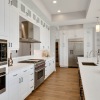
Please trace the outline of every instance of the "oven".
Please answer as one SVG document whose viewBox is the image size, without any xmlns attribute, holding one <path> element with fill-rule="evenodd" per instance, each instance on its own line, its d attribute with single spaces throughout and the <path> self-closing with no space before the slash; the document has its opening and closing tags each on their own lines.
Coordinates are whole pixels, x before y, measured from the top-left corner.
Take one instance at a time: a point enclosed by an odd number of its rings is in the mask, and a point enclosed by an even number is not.
<svg viewBox="0 0 100 100">
<path fill-rule="evenodd" d="M 6 91 L 6 68 L 0 68 L 0 94 Z"/>
<path fill-rule="evenodd" d="M 3 65 L 7 64 L 7 40 L 0 39 L 0 65 Z"/>
<path fill-rule="evenodd" d="M 35 90 L 40 84 L 44 82 L 45 76 L 45 64 L 43 65 L 41 65 L 41 67 L 35 69 L 35 88 L 34 86 Z"/>
</svg>

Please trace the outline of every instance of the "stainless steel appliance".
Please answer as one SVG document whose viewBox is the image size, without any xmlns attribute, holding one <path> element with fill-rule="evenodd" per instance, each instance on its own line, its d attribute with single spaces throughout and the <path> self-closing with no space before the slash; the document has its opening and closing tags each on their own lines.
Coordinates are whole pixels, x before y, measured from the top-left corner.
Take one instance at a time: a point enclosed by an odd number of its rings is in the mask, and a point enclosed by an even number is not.
<svg viewBox="0 0 100 100">
<path fill-rule="evenodd" d="M 83 39 L 69 39 L 68 42 L 68 67 L 78 67 L 78 62 L 77 64 L 78 60 L 77 62 L 77 57 L 83 57 L 84 53 Z"/>
<path fill-rule="evenodd" d="M 0 68 L 0 94 L 6 91 L 6 68 Z"/>
<path fill-rule="evenodd" d="M 0 65 L 3 65 L 7 64 L 7 40 L 4 40 L 0 39 Z"/>
<path fill-rule="evenodd" d="M 18 63 L 34 63 L 35 67 L 35 88 L 34 86 L 35 90 L 40 84 L 44 82 L 45 74 L 45 60 L 39 59 L 30 59 L 28 60 L 21 61 Z"/>
</svg>

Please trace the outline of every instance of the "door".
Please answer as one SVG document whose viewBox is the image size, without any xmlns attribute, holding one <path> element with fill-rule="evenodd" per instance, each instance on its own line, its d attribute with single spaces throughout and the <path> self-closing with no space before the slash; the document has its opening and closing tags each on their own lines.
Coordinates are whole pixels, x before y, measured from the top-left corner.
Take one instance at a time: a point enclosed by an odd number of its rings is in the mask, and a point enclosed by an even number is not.
<svg viewBox="0 0 100 100">
<path fill-rule="evenodd" d="M 29 94 L 28 95 L 29 91 L 29 75 L 28 68 L 26 68 L 21 71 L 22 74 L 20 80 L 21 78 L 21 83 L 20 87 L 21 91 L 21 95 L 20 95 L 22 100 L 24 100 Z"/>
<path fill-rule="evenodd" d="M 20 84 L 19 75 L 19 71 L 14 71 L 16 72 L 11 73 L 7 76 L 9 76 L 9 100 L 21 100 L 20 97 L 20 91 L 19 93 L 20 89 L 20 86 L 19 88 Z"/>
</svg>

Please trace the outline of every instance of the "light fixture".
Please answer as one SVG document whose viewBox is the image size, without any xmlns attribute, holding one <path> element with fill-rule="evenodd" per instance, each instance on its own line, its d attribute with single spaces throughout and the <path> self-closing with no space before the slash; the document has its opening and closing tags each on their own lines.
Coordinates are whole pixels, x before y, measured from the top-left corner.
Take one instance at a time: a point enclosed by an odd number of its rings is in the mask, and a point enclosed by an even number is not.
<svg viewBox="0 0 100 100">
<path fill-rule="evenodd" d="M 55 0 L 53 0 L 53 4 L 56 4 L 58 2 Z"/>
<path fill-rule="evenodd" d="M 96 30 L 96 32 L 100 32 L 100 28 L 99 17 L 95 17 L 97 18 Z"/>
<path fill-rule="evenodd" d="M 59 13 L 62 11 L 60 10 L 56 11 Z"/>
</svg>

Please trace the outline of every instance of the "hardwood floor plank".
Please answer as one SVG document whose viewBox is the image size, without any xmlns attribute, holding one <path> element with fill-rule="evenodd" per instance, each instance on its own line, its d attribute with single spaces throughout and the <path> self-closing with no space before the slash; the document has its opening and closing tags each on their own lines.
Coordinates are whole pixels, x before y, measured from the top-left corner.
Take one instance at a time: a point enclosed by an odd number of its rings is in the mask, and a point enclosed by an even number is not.
<svg viewBox="0 0 100 100">
<path fill-rule="evenodd" d="M 57 68 L 57 72 L 54 72 L 40 87 L 33 92 L 32 92 L 30 96 L 25 99 L 26 100 L 80 100 L 79 88 L 78 75 L 78 69 L 76 68 Z"/>
</svg>

